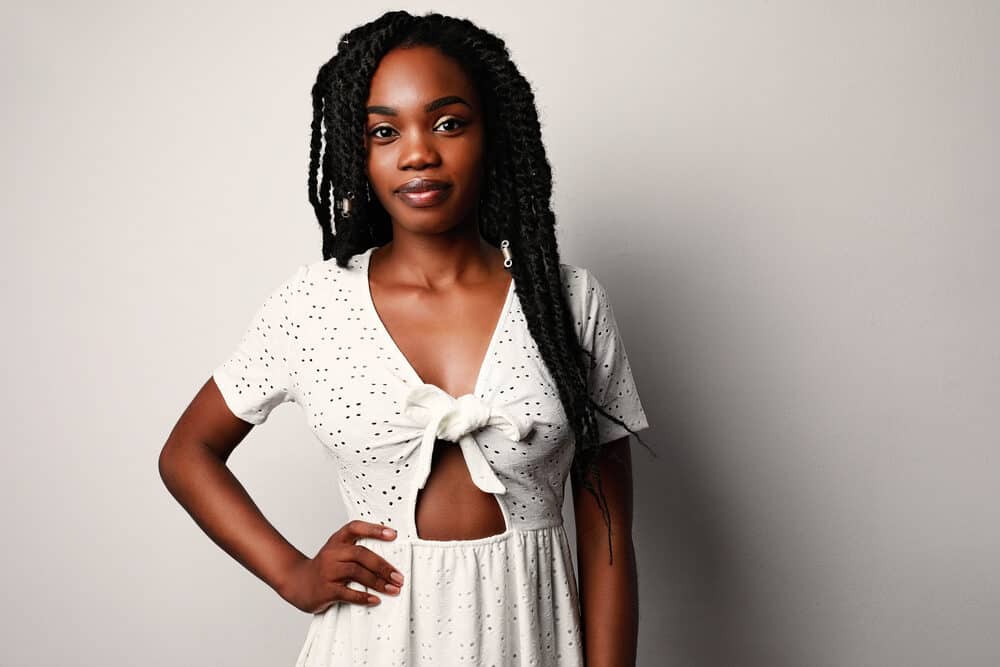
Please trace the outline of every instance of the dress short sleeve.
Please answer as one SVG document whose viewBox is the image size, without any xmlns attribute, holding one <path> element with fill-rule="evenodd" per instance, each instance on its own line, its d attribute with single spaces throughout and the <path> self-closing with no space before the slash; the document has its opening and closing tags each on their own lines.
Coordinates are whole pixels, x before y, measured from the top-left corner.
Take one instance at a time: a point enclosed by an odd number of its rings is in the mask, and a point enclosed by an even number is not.
<svg viewBox="0 0 1000 667">
<path fill-rule="evenodd" d="M 607 412 L 625 423 L 634 431 L 645 429 L 649 426 L 637 389 L 621 334 L 605 288 L 590 271 L 584 271 L 585 278 L 583 303 L 585 316 L 583 332 L 583 345 L 593 353 L 596 366 L 589 371 L 588 382 L 591 398 Z M 630 434 L 624 427 L 597 413 L 597 420 L 600 445 Z"/>
<path fill-rule="evenodd" d="M 304 265 L 270 293 L 254 314 L 239 343 L 226 359 L 214 369 L 212 376 L 231 412 L 240 419 L 255 425 L 263 423 L 274 408 L 284 402 L 293 400 L 291 371 L 289 350 L 296 334 L 295 302 L 308 267 Z"/>
</svg>

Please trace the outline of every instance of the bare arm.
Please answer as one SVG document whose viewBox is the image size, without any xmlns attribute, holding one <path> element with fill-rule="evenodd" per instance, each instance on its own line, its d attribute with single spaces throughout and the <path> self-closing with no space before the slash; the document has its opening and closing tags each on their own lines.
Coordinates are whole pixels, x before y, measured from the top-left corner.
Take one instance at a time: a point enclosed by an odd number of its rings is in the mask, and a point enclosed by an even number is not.
<svg viewBox="0 0 1000 667">
<path fill-rule="evenodd" d="M 610 565 L 607 526 L 596 499 L 574 481 L 573 488 L 585 661 L 587 667 L 634 667 L 636 662 L 638 625 L 638 594 L 637 575 L 632 536 L 632 472 L 628 435 L 604 445 L 599 461 L 602 486 L 610 514 L 614 562 Z"/>
<path fill-rule="evenodd" d="M 176 423 L 159 455 L 159 473 L 168 490 L 213 541 L 254 574 L 281 595 L 283 582 L 294 566 L 309 559 L 285 539 L 264 516 L 226 464 L 231 453 L 254 426 L 234 416 L 227 406 L 214 380 L 210 378 L 202 387 Z"/>
</svg>

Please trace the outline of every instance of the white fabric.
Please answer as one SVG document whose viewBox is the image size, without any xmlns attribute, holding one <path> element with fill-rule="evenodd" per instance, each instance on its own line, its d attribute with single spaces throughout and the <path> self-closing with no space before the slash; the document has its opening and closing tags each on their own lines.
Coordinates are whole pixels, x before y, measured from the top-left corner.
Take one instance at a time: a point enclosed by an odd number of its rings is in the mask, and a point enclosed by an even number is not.
<svg viewBox="0 0 1000 667">
<path fill-rule="evenodd" d="M 574 439 L 553 380 L 531 334 L 512 282 L 472 392 L 456 398 L 421 379 L 380 322 L 367 283 L 370 249 L 353 256 L 344 269 L 327 259 L 302 266 L 268 296 L 253 318 L 237 348 L 212 374 L 232 413 L 253 424 L 262 424 L 277 405 L 295 401 L 302 409 L 311 429 L 335 461 L 339 487 L 349 518 L 389 525 L 399 532 L 394 541 L 363 537 L 356 542 L 381 555 L 405 575 L 400 595 L 394 596 L 352 582 L 350 587 L 372 592 L 382 600 L 375 607 L 339 602 L 312 618 L 295 667 L 457 665 L 582 667 L 579 595 L 561 512 L 566 481 L 574 452 Z M 598 360 L 588 380 L 593 399 L 636 432 L 649 427 L 605 289 L 588 270 L 568 264 L 559 265 L 579 340 Z M 474 483 L 495 498 L 504 517 L 506 531 L 479 539 L 439 541 L 419 538 L 415 523 L 415 498 L 428 479 L 436 439 L 458 442 Z M 606 443 L 629 434 L 627 430 L 598 414 L 600 442 Z"/>
<path fill-rule="evenodd" d="M 418 443 L 420 448 L 415 475 L 415 481 L 418 489 L 424 488 L 431 469 L 433 448 L 437 439 L 459 443 L 472 480 L 478 488 L 488 493 L 506 493 L 506 489 L 489 464 L 474 434 L 477 430 L 494 427 L 514 443 L 521 442 L 534 425 L 530 420 L 521 418 L 499 407 L 484 403 L 472 394 L 464 395 L 456 399 L 432 384 L 422 384 L 410 390 L 405 402 L 404 413 L 425 429 Z M 405 460 L 412 452 L 412 447 L 400 451 L 396 461 Z M 382 444 L 372 444 L 376 448 Z"/>
</svg>

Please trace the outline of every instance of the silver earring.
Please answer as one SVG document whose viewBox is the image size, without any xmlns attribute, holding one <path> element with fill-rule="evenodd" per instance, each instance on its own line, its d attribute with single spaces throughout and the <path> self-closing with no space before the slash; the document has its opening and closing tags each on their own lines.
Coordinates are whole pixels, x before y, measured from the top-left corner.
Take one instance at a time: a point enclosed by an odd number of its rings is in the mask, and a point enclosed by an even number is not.
<svg viewBox="0 0 1000 667">
<path fill-rule="evenodd" d="M 508 245 L 510 245 L 509 240 L 505 239 L 500 243 L 500 248 L 503 254 L 504 258 L 504 267 L 508 269 L 512 266 L 512 255 Z"/>
<path fill-rule="evenodd" d="M 350 216 L 352 204 L 352 198 L 348 197 L 344 197 L 341 201 L 341 206 L 342 216 L 345 218 L 349 218 Z"/>
</svg>

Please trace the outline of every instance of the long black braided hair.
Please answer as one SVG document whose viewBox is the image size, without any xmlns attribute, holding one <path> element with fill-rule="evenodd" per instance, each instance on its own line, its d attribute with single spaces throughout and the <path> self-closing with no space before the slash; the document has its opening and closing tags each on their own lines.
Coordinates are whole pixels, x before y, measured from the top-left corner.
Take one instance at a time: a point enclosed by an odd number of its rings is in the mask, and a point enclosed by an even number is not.
<svg viewBox="0 0 1000 667">
<path fill-rule="evenodd" d="M 601 409 L 588 393 L 588 373 L 597 363 L 576 337 L 574 319 L 564 295 L 555 229 L 555 217 L 550 208 L 552 181 L 531 86 L 513 63 L 503 40 L 468 20 L 431 13 L 416 17 L 404 11 L 390 11 L 373 21 L 350 30 L 341 37 L 337 53 L 320 68 L 312 90 L 313 112 L 308 185 L 309 198 L 321 228 L 323 258 L 345 268 L 351 256 L 392 240 L 391 219 L 376 197 L 371 197 L 367 180 L 364 132 L 370 81 L 382 57 L 395 47 L 432 46 L 462 65 L 478 89 L 485 114 L 486 166 L 481 192 L 479 227 L 483 239 L 498 248 L 500 239 L 508 239 L 515 260 L 511 269 L 529 329 L 558 390 L 559 396 L 575 435 L 576 449 L 571 470 L 572 478 L 595 497 L 608 528 L 609 556 L 613 562 L 610 519 L 597 465 L 597 411 L 639 436 L 620 420 Z M 351 200 L 349 211 L 339 204 L 345 197 Z"/>
</svg>

